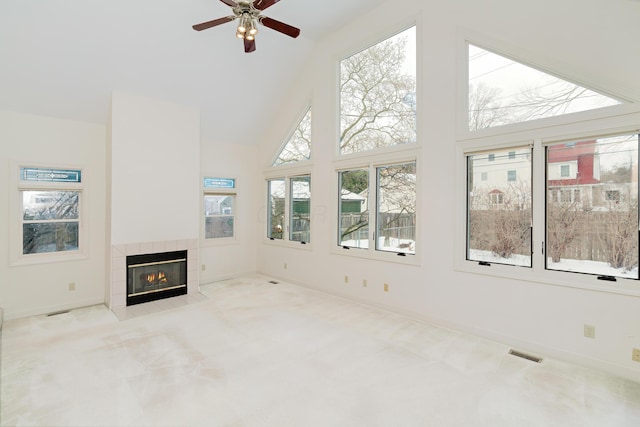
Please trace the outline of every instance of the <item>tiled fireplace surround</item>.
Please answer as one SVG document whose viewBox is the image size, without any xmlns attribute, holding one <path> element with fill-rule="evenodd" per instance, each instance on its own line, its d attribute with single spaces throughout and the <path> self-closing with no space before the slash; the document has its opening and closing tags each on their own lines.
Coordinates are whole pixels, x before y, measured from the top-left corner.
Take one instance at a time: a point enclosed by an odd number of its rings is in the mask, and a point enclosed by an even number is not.
<svg viewBox="0 0 640 427">
<path fill-rule="evenodd" d="M 110 308 L 114 309 L 126 307 L 126 285 L 127 275 L 126 256 L 187 250 L 187 293 L 190 294 L 199 292 L 198 245 L 198 239 L 185 239 L 183 240 L 176 240 L 149 242 L 115 245 L 111 246 L 111 267 Z"/>
</svg>

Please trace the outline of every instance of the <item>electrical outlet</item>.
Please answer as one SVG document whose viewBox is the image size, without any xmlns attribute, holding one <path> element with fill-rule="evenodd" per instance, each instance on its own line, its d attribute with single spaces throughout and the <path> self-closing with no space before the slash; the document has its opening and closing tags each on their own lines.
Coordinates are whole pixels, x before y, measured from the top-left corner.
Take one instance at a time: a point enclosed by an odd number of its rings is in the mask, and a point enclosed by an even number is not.
<svg viewBox="0 0 640 427">
<path fill-rule="evenodd" d="M 584 337 L 588 338 L 595 339 L 595 326 L 585 324 L 584 327 Z"/>
<path fill-rule="evenodd" d="M 202 264 L 201 266 L 201 270 L 204 271 L 206 270 L 206 264 Z"/>
<path fill-rule="evenodd" d="M 634 348 L 632 351 L 632 360 L 636 362 L 640 362 L 640 349 Z"/>
<path fill-rule="evenodd" d="M 367 287 L 367 280 L 365 279 L 363 279 L 363 284 L 362 282 L 363 286 L 363 287 Z"/>
<path fill-rule="evenodd" d="M 287 263 L 284 263 L 284 268 L 286 271 L 287 267 Z"/>
<path fill-rule="evenodd" d="M 383 286 L 384 292 L 388 292 L 389 290 L 389 285 L 386 283 L 384 283 L 384 288 Z"/>
<path fill-rule="evenodd" d="M 345 275 L 344 278 L 344 283 L 348 283 L 349 281 L 349 279 L 347 275 Z"/>
<path fill-rule="evenodd" d="M 74 291 L 76 290 L 76 286 L 75 282 L 70 282 L 68 285 L 69 292 L 70 291 Z"/>
</svg>

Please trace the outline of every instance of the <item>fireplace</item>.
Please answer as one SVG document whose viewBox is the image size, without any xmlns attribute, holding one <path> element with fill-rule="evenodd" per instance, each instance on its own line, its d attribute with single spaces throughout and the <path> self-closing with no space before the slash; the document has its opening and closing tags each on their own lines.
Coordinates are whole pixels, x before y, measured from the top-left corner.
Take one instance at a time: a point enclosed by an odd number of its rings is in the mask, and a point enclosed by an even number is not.
<svg viewBox="0 0 640 427">
<path fill-rule="evenodd" d="M 127 291 L 126 306 L 187 294 L 187 250 L 126 256 L 127 280 Z"/>
</svg>

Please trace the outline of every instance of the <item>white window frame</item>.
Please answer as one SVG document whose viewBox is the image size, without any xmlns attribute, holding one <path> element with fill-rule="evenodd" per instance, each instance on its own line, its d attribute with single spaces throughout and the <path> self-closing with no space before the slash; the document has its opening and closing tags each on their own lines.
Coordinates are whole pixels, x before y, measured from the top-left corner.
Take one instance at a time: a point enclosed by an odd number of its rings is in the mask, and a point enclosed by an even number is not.
<svg viewBox="0 0 640 427">
<path fill-rule="evenodd" d="M 201 205 L 200 210 L 200 241 L 202 246 L 216 246 L 234 244 L 239 243 L 237 222 L 238 216 L 239 199 L 238 192 L 238 182 L 237 178 L 233 177 L 234 183 L 235 183 L 234 188 L 210 188 L 202 186 L 202 190 L 200 200 Z M 234 216 L 233 236 L 229 237 L 211 238 L 206 238 L 206 224 L 205 203 L 204 201 L 206 196 L 234 196 L 233 218 Z M 204 182 L 205 177 L 201 177 L 201 182 Z"/>
<path fill-rule="evenodd" d="M 264 223 L 262 231 L 263 239 L 263 244 L 281 246 L 305 250 L 312 250 L 314 238 L 314 229 L 313 225 L 314 221 L 314 208 L 313 204 L 314 184 L 313 175 L 311 171 L 311 166 L 306 161 L 304 164 L 296 163 L 292 165 L 280 165 L 272 167 L 264 173 L 264 184 L 262 193 L 262 197 L 264 197 L 265 207 Z M 293 241 L 289 239 L 290 234 L 291 202 L 290 198 L 291 190 L 291 178 L 303 176 L 309 176 L 311 197 L 310 208 L 310 233 L 311 237 L 310 242 Z M 269 187 L 269 180 L 284 179 L 284 191 L 285 197 L 284 206 L 283 239 L 273 239 L 268 237 L 269 217 L 268 209 Z"/>
<path fill-rule="evenodd" d="M 640 296 L 640 281 L 616 277 L 616 282 L 607 282 L 599 279 L 594 275 L 546 269 L 542 246 L 546 239 L 545 217 L 545 146 L 557 143 L 628 133 L 640 133 L 640 106 L 636 106 L 636 112 L 621 114 L 616 106 L 601 112 L 599 118 L 593 118 L 593 112 L 577 113 L 566 118 L 562 124 L 529 129 L 516 133 L 506 132 L 502 134 L 459 140 L 457 144 L 457 160 L 456 187 L 459 191 L 456 197 L 456 224 L 466 224 L 467 205 L 466 184 L 467 176 L 466 155 L 475 152 L 510 148 L 529 144 L 533 147 L 532 170 L 532 209 L 533 213 L 532 248 L 532 267 L 494 264 L 482 266 L 479 262 L 466 260 L 467 241 L 466 227 L 456 227 L 455 257 L 454 264 L 457 271 L 528 281 L 551 285 L 556 285 L 629 295 Z M 580 120 L 574 120 L 580 115 Z"/>
<path fill-rule="evenodd" d="M 473 138 L 496 137 L 510 133 L 520 133 L 535 129 L 558 126 L 568 123 L 589 120 L 596 120 L 604 116 L 632 114 L 637 111 L 640 100 L 640 93 L 635 87 L 622 87 L 604 88 L 593 82 L 586 82 L 582 76 L 569 73 L 559 73 L 555 70 L 566 68 L 560 60 L 548 57 L 539 52 L 534 53 L 521 46 L 512 45 L 508 43 L 467 28 L 458 28 L 457 33 L 457 79 L 456 114 L 457 118 L 456 137 L 457 141 L 463 141 Z M 468 67 L 468 47 L 469 43 L 483 48 L 546 73 L 620 100 L 627 102 L 617 105 L 545 118 L 509 124 L 473 131 L 469 130 L 468 121 L 469 80 Z"/>
<path fill-rule="evenodd" d="M 420 147 L 421 143 L 422 125 L 422 120 L 420 120 L 423 104 L 421 94 L 422 82 L 421 84 L 422 68 L 421 61 L 422 53 L 421 43 L 422 37 L 422 18 L 420 14 L 410 19 L 405 19 L 398 24 L 396 24 L 386 30 L 380 30 L 378 37 L 369 38 L 363 40 L 353 48 L 343 51 L 336 62 L 335 67 L 336 79 L 335 83 L 336 105 L 336 130 L 335 128 L 336 142 L 334 145 L 334 160 L 338 162 L 354 158 L 363 158 L 382 153 L 387 153 L 392 154 L 401 151 L 410 151 Z M 407 30 L 415 26 L 416 36 L 416 128 L 416 138 L 415 142 L 393 145 L 380 148 L 349 153 L 342 154 L 339 147 L 341 114 L 340 103 L 340 84 L 341 62 L 346 59 L 397 35 Z"/>
<path fill-rule="evenodd" d="M 9 235 L 10 255 L 9 265 L 14 266 L 40 264 L 80 260 L 88 258 L 89 232 L 89 215 L 86 209 L 89 205 L 87 200 L 88 174 L 85 168 L 75 165 L 44 164 L 31 162 L 20 162 L 12 161 L 10 169 L 11 175 L 10 181 L 13 195 L 10 200 L 10 217 L 9 221 L 10 227 Z M 27 254 L 23 254 L 23 208 L 22 191 L 40 191 L 73 191 L 78 192 L 78 250 Z M 80 170 L 82 175 L 81 183 L 61 182 L 46 182 L 26 181 L 20 180 L 20 170 L 24 167 L 29 167 L 62 170 Z"/>
<path fill-rule="evenodd" d="M 404 150 L 393 153 L 385 153 L 362 155 L 355 158 L 345 159 L 335 162 L 334 184 L 333 188 L 335 189 L 332 206 L 332 229 L 334 233 L 331 242 L 331 253 L 342 256 L 362 258 L 412 265 L 421 265 L 420 247 L 420 209 L 422 196 L 421 190 L 419 150 L 414 147 L 411 151 Z M 377 228 L 377 207 L 378 203 L 377 178 L 377 168 L 402 164 L 416 163 L 416 203 L 415 254 L 398 255 L 399 252 L 376 250 L 375 235 Z M 369 239 L 368 248 L 346 248 L 339 245 L 338 238 L 340 231 L 339 209 L 340 195 L 339 172 L 365 168 L 369 173 L 368 203 L 369 215 L 369 223 L 368 227 Z"/>
</svg>

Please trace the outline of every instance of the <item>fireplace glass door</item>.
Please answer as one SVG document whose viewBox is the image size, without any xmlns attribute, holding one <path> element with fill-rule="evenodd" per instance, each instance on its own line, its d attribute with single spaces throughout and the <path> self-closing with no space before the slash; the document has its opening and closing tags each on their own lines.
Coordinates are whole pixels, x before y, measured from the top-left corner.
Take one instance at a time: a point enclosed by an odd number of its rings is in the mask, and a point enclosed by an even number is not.
<svg viewBox="0 0 640 427">
<path fill-rule="evenodd" d="M 131 305 L 185 294 L 187 293 L 187 251 L 172 252 L 127 256 L 127 305 Z"/>
</svg>

